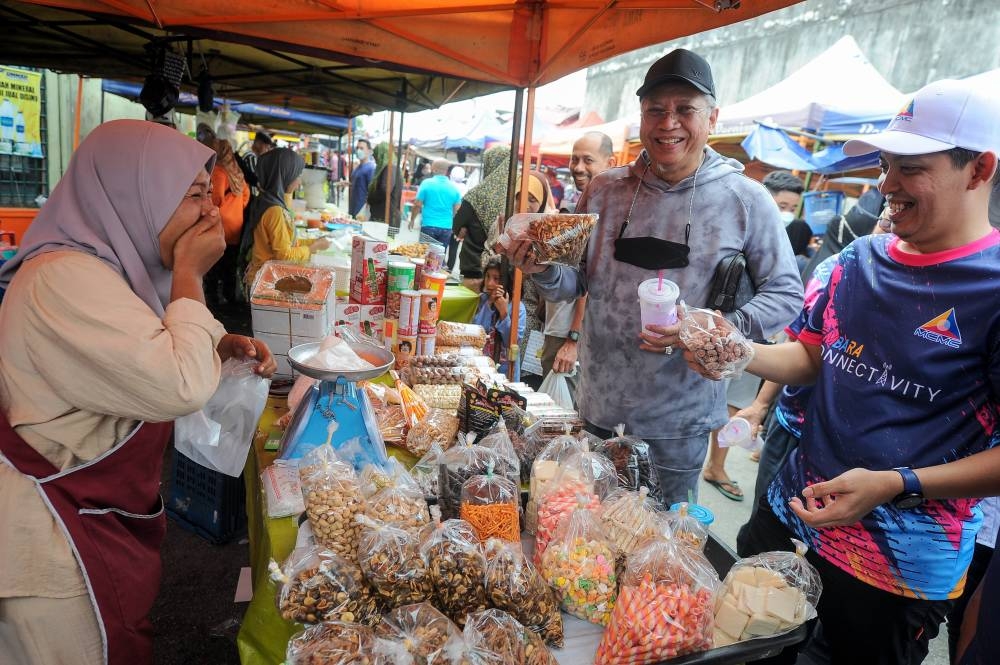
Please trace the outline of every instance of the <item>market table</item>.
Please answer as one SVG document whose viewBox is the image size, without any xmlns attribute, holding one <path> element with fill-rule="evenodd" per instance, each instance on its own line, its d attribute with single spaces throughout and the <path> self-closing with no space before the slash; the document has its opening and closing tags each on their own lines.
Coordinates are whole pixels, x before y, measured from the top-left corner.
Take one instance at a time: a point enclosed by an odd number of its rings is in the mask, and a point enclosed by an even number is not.
<svg viewBox="0 0 1000 665">
<path fill-rule="evenodd" d="M 479 295 L 464 286 L 456 284 L 446 284 L 439 317 L 443 320 L 459 323 L 470 323 L 478 307 L 479 301 Z"/>
</svg>

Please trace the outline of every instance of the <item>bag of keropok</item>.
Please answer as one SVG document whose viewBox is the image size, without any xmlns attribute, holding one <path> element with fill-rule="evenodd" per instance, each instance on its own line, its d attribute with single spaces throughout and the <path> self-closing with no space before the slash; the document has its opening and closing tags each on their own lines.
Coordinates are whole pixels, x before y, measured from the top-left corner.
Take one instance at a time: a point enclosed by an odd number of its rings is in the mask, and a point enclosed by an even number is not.
<svg viewBox="0 0 1000 665">
<path fill-rule="evenodd" d="M 609 625 L 598 648 L 595 660 L 596 665 L 644 665 L 656 663 L 682 655 L 704 651 L 712 647 L 713 608 L 719 581 L 714 569 L 701 552 L 681 542 L 659 536 L 648 540 L 629 556 Z"/>
<path fill-rule="evenodd" d="M 817 570 L 804 558 L 808 548 L 804 543 L 793 539 L 795 552 L 774 551 L 738 560 L 726 577 L 720 597 L 715 608 L 715 646 L 722 646 L 749 639 L 779 635 L 792 630 L 816 615 L 816 607 L 822 591 L 822 583 Z"/>
<path fill-rule="evenodd" d="M 608 625 L 617 594 L 617 578 L 615 566 L 616 551 L 600 524 L 595 508 L 590 507 L 590 498 L 584 494 L 579 496 L 577 506 L 542 555 L 540 570 L 547 581 L 558 591 L 563 610 L 582 619 L 601 625 Z"/>
</svg>

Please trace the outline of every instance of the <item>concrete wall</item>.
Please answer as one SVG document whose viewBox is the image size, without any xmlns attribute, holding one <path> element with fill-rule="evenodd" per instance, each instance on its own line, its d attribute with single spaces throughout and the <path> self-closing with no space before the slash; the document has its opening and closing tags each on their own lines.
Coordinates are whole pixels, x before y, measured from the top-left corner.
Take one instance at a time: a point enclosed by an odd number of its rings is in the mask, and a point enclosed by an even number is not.
<svg viewBox="0 0 1000 665">
<path fill-rule="evenodd" d="M 852 35 L 875 67 L 897 88 L 908 93 L 935 79 L 967 76 L 1000 67 L 1000 3 L 996 0 L 807 0 L 799 4 L 749 21 L 626 54 L 589 68 L 583 112 L 595 111 L 607 120 L 638 115 L 638 103 L 634 91 L 641 85 L 646 69 L 656 59 L 673 48 L 684 47 L 702 54 L 712 65 L 721 104 L 734 103 L 759 92 L 783 79 L 846 35 Z"/>
</svg>

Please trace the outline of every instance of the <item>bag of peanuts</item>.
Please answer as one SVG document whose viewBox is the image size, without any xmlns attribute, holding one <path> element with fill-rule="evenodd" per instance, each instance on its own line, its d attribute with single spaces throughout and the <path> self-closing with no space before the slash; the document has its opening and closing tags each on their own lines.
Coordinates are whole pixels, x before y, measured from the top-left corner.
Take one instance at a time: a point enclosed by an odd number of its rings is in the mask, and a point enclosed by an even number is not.
<svg viewBox="0 0 1000 665">
<path fill-rule="evenodd" d="M 311 624 L 329 621 L 355 622 L 370 625 L 378 622 L 380 610 L 375 593 L 365 580 L 359 566 L 330 551 L 317 547 L 308 547 L 292 551 L 280 571 L 275 563 L 270 567 L 272 578 L 281 583 L 277 598 L 277 607 L 283 619 L 305 624 Z"/>
<path fill-rule="evenodd" d="M 544 578 L 556 589 L 563 610 L 576 617 L 601 625 L 608 625 L 617 594 L 616 549 L 602 528 L 589 497 L 581 495 L 578 499 L 576 507 L 542 555 L 540 570 Z"/>
<path fill-rule="evenodd" d="M 474 443 L 476 439 L 475 435 L 471 434 L 466 436 L 459 435 L 459 443 L 444 452 L 439 459 L 439 474 L 438 497 L 442 515 L 445 520 L 458 517 L 462 488 L 466 480 L 474 476 L 485 474 L 488 464 L 492 463 L 494 469 L 508 469 L 497 452 Z"/>
<path fill-rule="evenodd" d="M 649 500 L 653 502 L 657 508 L 663 508 L 658 477 L 652 462 L 648 443 L 638 437 L 624 434 L 625 424 L 619 424 L 615 429 L 612 437 L 594 444 L 591 449 L 604 455 L 610 459 L 616 468 L 619 486 L 636 492 L 640 487 L 647 487 Z"/>
<path fill-rule="evenodd" d="M 413 466 L 410 470 L 411 475 L 416 483 L 420 488 L 425 498 L 432 497 L 436 499 L 438 495 L 439 477 L 439 462 L 443 451 L 440 445 L 433 443 L 430 448 Z"/>
<path fill-rule="evenodd" d="M 461 665 L 464 649 L 464 640 L 461 631 L 451 620 L 428 603 L 424 602 L 399 607 L 387 613 L 375 629 L 376 639 L 375 653 L 394 665 Z"/>
<path fill-rule="evenodd" d="M 489 609 L 470 615 L 464 630 L 466 649 L 465 656 L 469 665 L 557 665 L 557 661 L 549 652 L 538 635 L 528 629 L 508 613 L 499 609 Z"/>
<path fill-rule="evenodd" d="M 529 481 L 529 495 L 525 513 L 526 531 L 532 534 L 536 533 L 538 502 L 548 486 L 554 479 L 561 465 L 572 453 L 582 451 L 582 445 L 580 439 L 570 433 L 570 428 L 567 424 L 565 433 L 548 440 L 532 462 Z M 538 441 L 545 441 L 543 437 L 534 437 L 535 432 L 529 432 L 528 436 Z"/>
<path fill-rule="evenodd" d="M 510 479 L 494 474 L 493 463 L 488 461 L 486 474 L 470 477 L 462 486 L 459 514 L 460 518 L 470 524 L 480 540 L 485 541 L 491 538 L 498 538 L 511 542 L 520 543 L 520 494 L 518 488 Z"/>
<path fill-rule="evenodd" d="M 331 446 L 323 445 L 312 450 L 300 461 L 299 474 L 307 516 L 317 543 L 352 562 L 357 562 L 357 546 L 358 526 L 354 517 L 363 510 L 363 501 L 357 475 L 351 465 L 340 460 Z"/>
<path fill-rule="evenodd" d="M 822 581 L 817 571 L 805 558 L 808 547 L 800 541 L 792 539 L 795 552 L 773 551 L 738 560 L 727 574 L 715 604 L 714 645 L 718 647 L 749 639 L 779 635 L 787 632 L 816 616 L 816 607 L 822 592 Z"/>
<path fill-rule="evenodd" d="M 376 639 L 373 630 L 369 627 L 355 623 L 327 622 L 317 625 L 310 626 L 290 639 L 286 649 L 285 665 L 391 665 L 390 661 L 375 653 Z"/>
<path fill-rule="evenodd" d="M 558 600 L 553 590 L 525 555 L 520 543 L 509 543 L 499 539 L 489 539 L 484 546 L 487 561 L 486 584 L 487 597 L 494 607 L 508 612 L 522 624 L 540 634 L 545 643 L 557 647 L 563 647 L 563 626 Z"/>
<path fill-rule="evenodd" d="M 409 473 L 393 458 L 394 465 L 390 467 L 392 471 L 380 489 L 366 499 L 364 507 L 364 514 L 371 519 L 387 522 L 406 529 L 419 529 L 430 523 L 430 517 L 425 499 L 422 491 Z"/>
<path fill-rule="evenodd" d="M 620 556 L 626 556 L 634 551 L 639 544 L 657 534 L 657 516 L 652 503 L 648 497 L 647 487 L 641 487 L 639 491 L 617 490 L 608 495 L 602 503 L 600 519 L 605 532 L 616 547 Z"/>
<path fill-rule="evenodd" d="M 712 647 L 713 608 L 719 583 L 717 574 L 702 553 L 677 542 L 658 537 L 647 541 L 629 556 L 610 623 L 602 638 L 595 659 L 596 665 L 644 665 L 657 663 L 677 656 L 704 651 Z"/>
<path fill-rule="evenodd" d="M 684 306 L 684 314 L 680 324 L 679 338 L 703 367 L 716 379 L 729 378 L 738 378 L 754 356 L 753 345 L 733 325 L 721 315 L 708 310 Z"/>
<path fill-rule="evenodd" d="M 384 606 L 390 608 L 427 601 L 434 592 L 428 572 L 420 556 L 420 533 L 358 515 L 357 519 L 362 528 L 359 544 L 359 561 L 362 572 Z"/>
<path fill-rule="evenodd" d="M 708 540 L 708 528 L 697 519 L 688 513 L 688 504 L 684 501 L 677 509 L 658 515 L 659 529 L 660 533 L 669 539 L 674 539 L 687 544 L 697 550 L 703 551 Z"/>
<path fill-rule="evenodd" d="M 438 445 L 442 450 L 446 450 L 454 445 L 459 428 L 459 418 L 452 412 L 436 408 L 431 408 L 426 416 L 420 420 L 409 430 L 405 442 L 405 448 L 415 455 L 423 455 L 434 445 Z"/>
<path fill-rule="evenodd" d="M 466 614 L 487 608 L 485 586 L 485 558 L 478 538 L 470 524 L 461 519 L 452 519 L 435 524 L 424 531 L 421 541 L 420 554 L 429 573 L 434 590 L 433 604 L 461 626 L 465 624 Z"/>
</svg>

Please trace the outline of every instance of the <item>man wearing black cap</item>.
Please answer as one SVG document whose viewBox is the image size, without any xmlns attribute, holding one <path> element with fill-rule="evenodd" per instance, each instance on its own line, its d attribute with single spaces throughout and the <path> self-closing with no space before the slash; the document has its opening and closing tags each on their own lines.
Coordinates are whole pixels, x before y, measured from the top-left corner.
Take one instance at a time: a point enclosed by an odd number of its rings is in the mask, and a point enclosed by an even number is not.
<svg viewBox="0 0 1000 665">
<path fill-rule="evenodd" d="M 594 176 L 575 209 L 600 215 L 580 267 L 538 265 L 527 242 L 514 242 L 508 252 L 513 263 L 531 275 L 541 295 L 548 301 L 570 300 L 589 292 L 580 346 L 579 410 L 594 432 L 605 435 L 618 424 L 650 443 L 664 502 L 682 501 L 697 493 L 698 479 L 707 448 L 708 432 L 726 423 L 724 390 L 686 371 L 679 354 L 673 354 L 680 326 L 642 328 L 636 290 L 641 282 L 661 275 L 679 286 L 681 299 L 693 306 L 706 306 L 717 265 L 724 259 L 742 250 L 757 291 L 752 299 L 727 317 L 752 338 L 767 338 L 793 319 L 802 305 L 802 287 L 776 204 L 763 186 L 742 175 L 743 166 L 705 147 L 718 113 L 711 69 L 703 57 L 679 48 L 652 64 L 638 93 L 642 110 L 640 134 L 644 149 L 636 162 Z"/>
<path fill-rule="evenodd" d="M 259 157 L 275 147 L 273 139 L 265 132 L 261 131 L 257 131 L 251 146 L 251 151 L 242 157 L 240 165 L 244 173 L 246 180 L 255 190 L 258 184 L 258 179 L 256 173 L 256 168 Z"/>
</svg>

